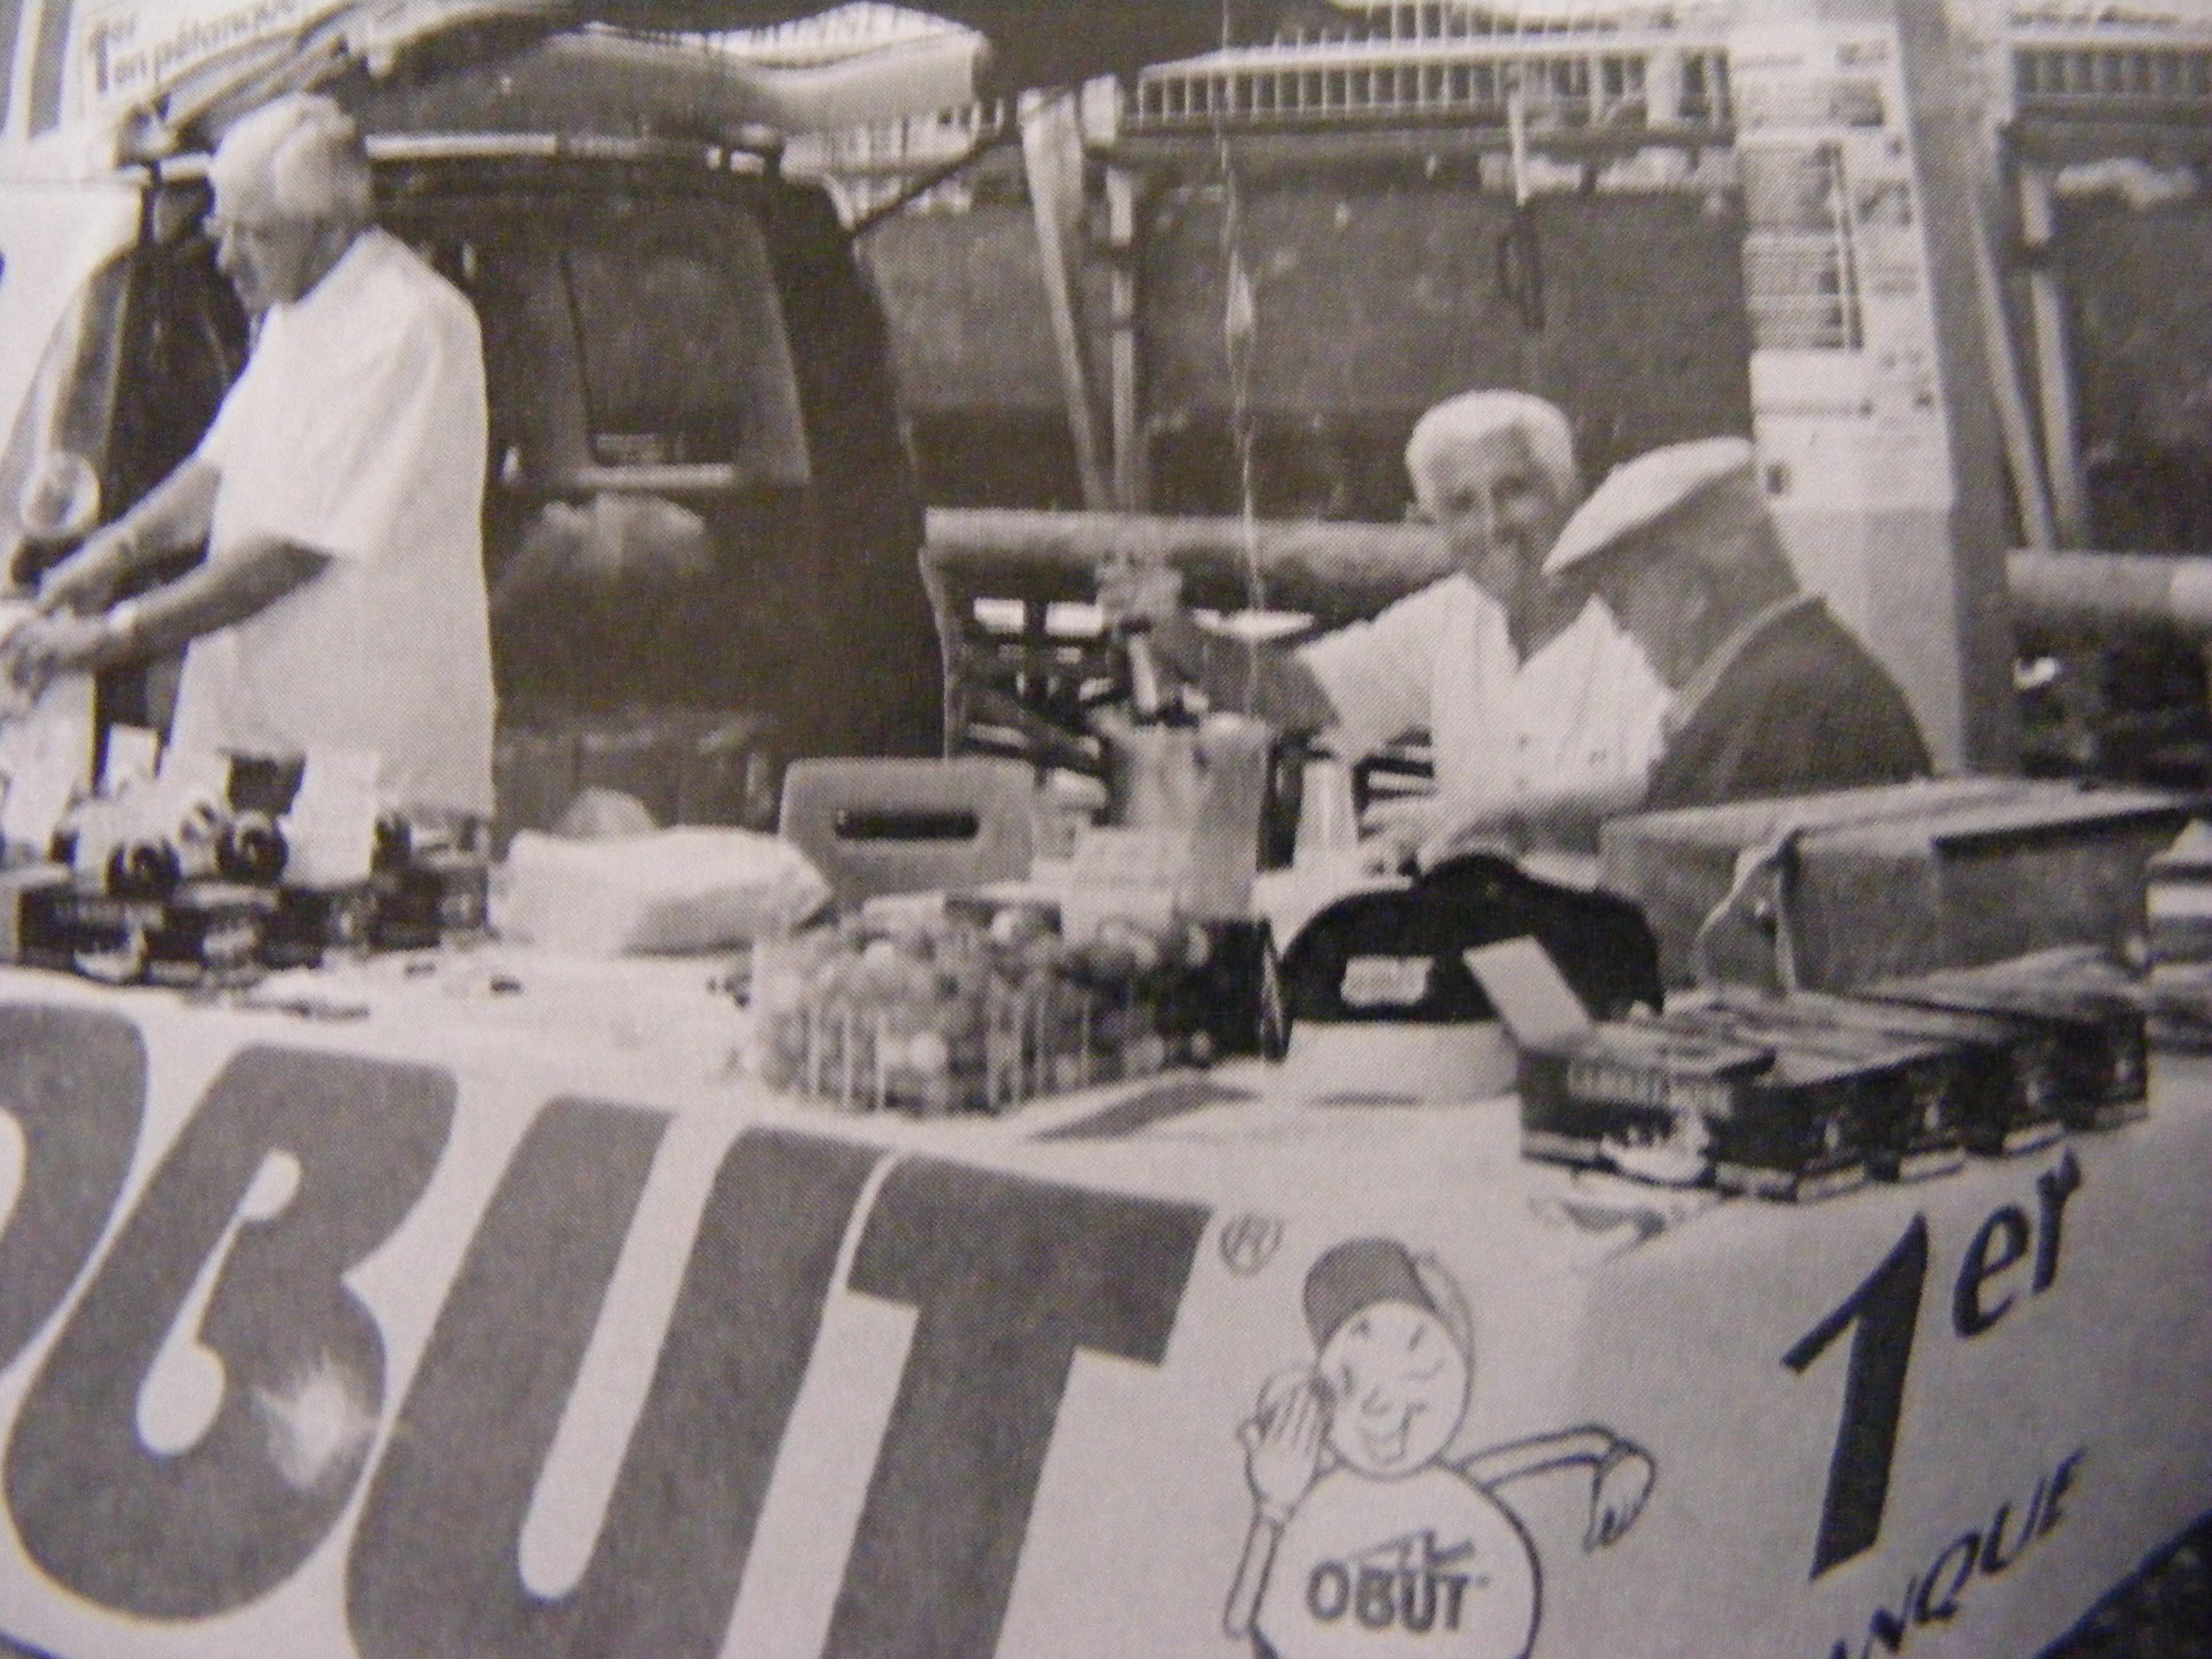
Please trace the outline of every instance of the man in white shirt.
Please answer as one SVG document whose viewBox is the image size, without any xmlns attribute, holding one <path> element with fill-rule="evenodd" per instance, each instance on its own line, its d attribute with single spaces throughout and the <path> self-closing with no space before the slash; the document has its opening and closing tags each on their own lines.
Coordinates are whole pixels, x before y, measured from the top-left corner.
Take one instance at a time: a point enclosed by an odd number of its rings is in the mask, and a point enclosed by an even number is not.
<svg viewBox="0 0 2212 1659">
<path fill-rule="evenodd" d="M 171 740 L 179 750 L 292 758 L 321 749 L 374 752 L 383 804 L 393 809 L 475 817 L 490 814 L 494 701 L 481 544 L 487 409 L 478 325 L 469 302 L 401 242 L 372 226 L 369 165 L 354 124 L 327 98 L 282 98 L 236 124 L 210 165 L 220 265 L 258 324 L 253 354 L 195 453 L 123 517 L 97 533 L 40 584 L 40 617 L 10 638 L 0 659 L 19 685 L 170 650 L 190 641 Z M 185 576 L 135 599 L 107 604 L 120 581 L 161 557 L 206 543 L 208 557 Z"/>
<path fill-rule="evenodd" d="M 1633 802 L 1662 744 L 1669 695 L 1634 642 L 1595 599 L 1575 608 L 1542 572 L 1543 558 L 1582 495 L 1569 425 L 1553 404 L 1524 392 L 1480 390 L 1437 404 L 1420 419 L 1407 446 L 1407 463 L 1420 513 L 1443 532 L 1459 568 L 1379 614 L 1290 652 L 1251 651 L 1199 629 L 1177 603 L 1173 573 L 1126 573 L 1109 579 L 1102 597 L 1110 614 L 1146 617 L 1157 656 L 1170 671 L 1200 685 L 1217 705 L 1237 707 L 1290 730 L 1326 729 L 1338 755 L 1356 761 L 1411 730 L 1425 729 L 1431 737 L 1438 794 L 1401 829 L 1409 845 L 1436 830 L 1488 825 L 1513 838 L 1556 817 L 1565 802 L 1577 823 Z"/>
</svg>

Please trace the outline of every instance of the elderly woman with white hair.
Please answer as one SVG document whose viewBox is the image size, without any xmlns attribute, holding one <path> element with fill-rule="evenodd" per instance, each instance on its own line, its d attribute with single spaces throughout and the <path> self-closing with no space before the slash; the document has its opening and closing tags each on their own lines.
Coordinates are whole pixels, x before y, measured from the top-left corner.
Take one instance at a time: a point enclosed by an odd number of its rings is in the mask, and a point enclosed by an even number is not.
<svg viewBox="0 0 2212 1659">
<path fill-rule="evenodd" d="M 369 751 L 379 758 L 379 792 L 387 807 L 449 818 L 488 817 L 492 808 L 493 690 L 481 544 L 487 419 L 479 327 L 470 302 L 403 243 L 372 225 L 370 166 L 354 123 L 329 99 L 307 94 L 276 100 L 234 125 L 212 158 L 214 209 L 206 223 L 223 271 L 258 322 L 252 357 L 191 458 L 44 579 L 37 617 L 8 641 L 0 664 L 18 685 L 188 647 L 171 744 L 182 750 L 294 759 L 316 750 Z M 118 605 L 109 600 L 131 574 L 204 543 L 207 558 L 182 578 Z"/>
<path fill-rule="evenodd" d="M 1525 392 L 1486 389 L 1452 398 L 1427 411 L 1411 434 L 1406 459 L 1420 514 L 1442 532 L 1457 568 L 1374 617 L 1287 653 L 1252 650 L 1197 628 L 1177 602 L 1171 573 L 1121 578 L 1103 595 L 1109 612 L 1149 620 L 1156 654 L 1167 670 L 1201 687 L 1218 706 L 1237 708 L 1291 730 L 1327 730 L 1336 753 L 1356 761 L 1410 731 L 1426 730 L 1433 745 L 1437 795 L 1395 827 L 1396 842 L 1410 847 L 1441 828 L 1480 825 L 1505 839 L 1522 839 L 1564 799 L 1581 805 L 1577 822 L 1594 824 L 1597 811 L 1632 804 L 1659 750 L 1669 696 L 1639 650 L 1600 603 L 1576 603 L 1543 573 L 1543 559 L 1582 495 L 1569 425 L 1556 406 Z"/>
</svg>

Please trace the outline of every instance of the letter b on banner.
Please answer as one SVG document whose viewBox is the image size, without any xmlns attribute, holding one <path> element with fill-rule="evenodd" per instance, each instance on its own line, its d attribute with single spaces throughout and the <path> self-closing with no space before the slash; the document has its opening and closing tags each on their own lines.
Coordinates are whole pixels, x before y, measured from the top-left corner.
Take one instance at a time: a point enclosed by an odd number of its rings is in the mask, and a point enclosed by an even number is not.
<svg viewBox="0 0 2212 1659">
<path fill-rule="evenodd" d="M 380 1333 L 340 1278 L 383 1242 L 415 1205 L 445 1145 L 457 1091 L 446 1072 L 339 1055 L 252 1048 L 231 1060 L 180 1134 L 49 1356 L 20 1412 L 7 1454 L 6 1494 L 26 1550 L 59 1583 L 111 1609 L 154 1618 L 204 1617 L 244 1605 L 283 1582 L 315 1547 L 349 1498 L 383 1403 L 384 1355 Z"/>
</svg>

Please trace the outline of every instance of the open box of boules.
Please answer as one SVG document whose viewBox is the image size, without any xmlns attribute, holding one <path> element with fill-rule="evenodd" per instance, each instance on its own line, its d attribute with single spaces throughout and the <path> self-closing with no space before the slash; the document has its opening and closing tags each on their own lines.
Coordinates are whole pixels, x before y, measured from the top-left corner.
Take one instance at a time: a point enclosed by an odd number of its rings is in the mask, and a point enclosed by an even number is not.
<svg viewBox="0 0 2212 1659">
<path fill-rule="evenodd" d="M 1668 1030 L 1644 1022 L 1605 1023 L 1522 1048 L 1517 1067 L 1523 1151 L 1530 1156 L 1585 1167 L 1611 1167 L 1684 1184 L 1711 1174 L 1711 1125 L 1736 1118 L 1748 1108 L 1756 1081 L 1775 1066 L 1772 1049 Z"/>
<path fill-rule="evenodd" d="M 1963 1130 L 1969 1057 L 1965 1050 L 1943 1040 L 1840 1024 L 1791 1000 L 1751 992 L 1723 992 L 1668 1009 L 1667 1025 L 1777 1049 L 1778 1070 L 1792 1056 L 1843 1063 L 1852 1070 L 1833 1074 L 1829 1090 L 1849 1089 L 1856 1097 L 1856 1106 L 1838 1121 L 1863 1137 L 1869 1172 L 1879 1180 L 1923 1179 L 1958 1170 L 1966 1158 Z"/>
<path fill-rule="evenodd" d="M 2067 1084 L 2057 1043 L 2047 1025 L 2007 1015 L 1798 991 L 1782 1004 L 1798 1016 L 1836 1029 L 1944 1044 L 1955 1057 L 1954 1097 L 1957 1124 L 1968 1152 L 1985 1156 L 2017 1155 L 2039 1150 L 2063 1133 L 2057 1104 Z M 1771 1004 L 1765 994 L 1729 989 L 1716 994 L 1725 1003 Z"/>
<path fill-rule="evenodd" d="M 2068 1130 L 2101 1130 L 2137 1120 L 2148 1110 L 2148 1019 L 2140 998 L 2073 965 L 2071 952 L 2048 952 L 1977 969 L 1951 970 L 1882 981 L 1865 988 L 1867 997 L 1920 1007 L 2001 1018 L 2033 1027 L 2047 1046 L 2053 1083 L 2053 1110 Z"/>
</svg>

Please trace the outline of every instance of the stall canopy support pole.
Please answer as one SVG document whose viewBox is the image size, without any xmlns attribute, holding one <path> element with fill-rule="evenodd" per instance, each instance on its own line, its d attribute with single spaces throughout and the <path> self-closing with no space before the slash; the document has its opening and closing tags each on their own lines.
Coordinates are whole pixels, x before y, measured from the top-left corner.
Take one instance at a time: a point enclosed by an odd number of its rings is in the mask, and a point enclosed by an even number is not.
<svg viewBox="0 0 2212 1659">
<path fill-rule="evenodd" d="M 1995 272 L 1984 233 L 1976 147 L 1985 119 L 1965 47 L 1948 26 L 1944 8 L 1917 0 L 1896 0 L 1893 8 L 1923 191 L 1940 375 L 1950 428 L 1955 495 L 1950 525 L 1964 763 L 1973 769 L 2007 770 L 2018 762 L 2020 738 L 2005 562 L 2009 540 L 2005 503 L 2006 441 L 2002 410 L 2006 362 L 1992 356 L 1982 269 Z M 2032 466 L 2022 482 L 2022 503 L 2040 497 L 2040 481 Z"/>
<path fill-rule="evenodd" d="M 2020 170 L 2019 188 L 2024 245 L 2029 256 L 2028 286 L 2040 414 L 2057 544 L 2066 548 L 2087 548 L 2090 542 L 2086 481 L 2081 466 L 2077 415 L 2063 297 L 2057 274 L 2050 263 L 2056 227 L 2052 179 L 2048 167 L 2029 163 Z"/>
<path fill-rule="evenodd" d="M 1138 179 L 1127 167 L 1109 166 L 1105 179 L 1109 243 L 1113 259 L 1111 280 L 1110 392 L 1115 507 L 1124 512 L 1141 512 L 1147 507 L 1146 460 L 1142 436 L 1138 325 L 1139 295 L 1136 265 Z"/>
<path fill-rule="evenodd" d="M 1020 117 L 1025 175 L 1032 205 L 1048 307 L 1085 507 L 1102 511 L 1112 506 L 1112 495 L 1102 453 L 1101 436 L 1085 360 L 1075 283 L 1080 267 L 1080 244 L 1084 204 L 1084 155 L 1079 107 L 1073 94 L 1023 94 Z"/>
<path fill-rule="evenodd" d="M 2023 374 L 2006 313 L 2002 282 L 1990 242 L 1989 222 L 1978 201 L 1971 229 L 1978 307 L 1988 357 L 1990 388 L 2024 537 L 2031 548 L 2049 549 L 2057 545 L 2057 524 L 2026 392 Z"/>
</svg>

